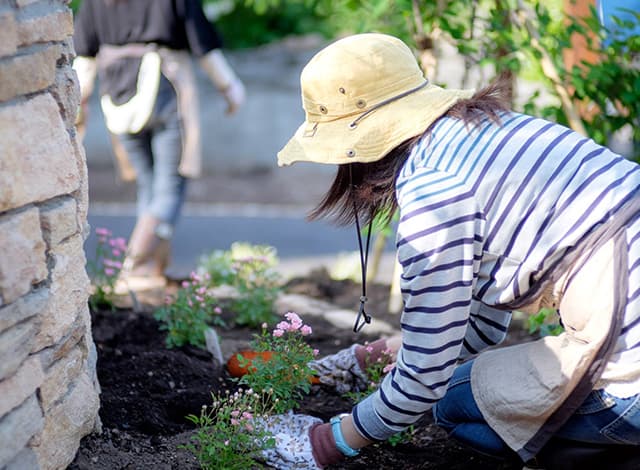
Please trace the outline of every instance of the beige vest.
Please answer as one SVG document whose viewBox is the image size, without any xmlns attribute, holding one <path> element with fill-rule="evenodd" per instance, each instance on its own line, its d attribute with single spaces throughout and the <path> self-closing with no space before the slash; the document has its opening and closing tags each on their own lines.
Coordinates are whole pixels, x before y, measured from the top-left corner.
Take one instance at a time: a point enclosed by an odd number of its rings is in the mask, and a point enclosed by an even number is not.
<svg viewBox="0 0 640 470">
<path fill-rule="evenodd" d="M 555 337 L 545 337 L 536 341 L 484 352 L 475 359 L 471 374 L 471 383 L 473 395 L 483 416 L 491 428 L 526 462 L 535 456 L 553 434 L 581 404 L 593 388 L 606 366 L 607 360 L 619 334 L 624 314 L 628 285 L 627 274 L 628 270 L 625 225 L 630 215 L 638 212 L 640 201 L 633 201 L 614 218 L 585 241 L 569 266 L 559 267 L 556 281 L 540 289 L 531 312 L 542 306 L 559 307 L 565 332 Z M 517 309 L 526 311 L 531 304 Z"/>
</svg>

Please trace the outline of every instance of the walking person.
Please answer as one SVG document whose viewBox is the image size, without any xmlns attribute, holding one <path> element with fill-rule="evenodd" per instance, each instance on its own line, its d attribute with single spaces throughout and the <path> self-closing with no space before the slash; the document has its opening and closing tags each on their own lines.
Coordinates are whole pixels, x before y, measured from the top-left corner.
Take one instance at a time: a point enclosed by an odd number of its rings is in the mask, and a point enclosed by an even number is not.
<svg viewBox="0 0 640 470">
<path fill-rule="evenodd" d="M 226 101 L 228 114 L 234 114 L 245 100 L 245 88 L 221 51 L 222 41 L 216 29 L 207 19 L 198 0 L 83 0 L 75 18 L 74 44 L 77 56 L 73 64 L 79 78 L 81 93 L 81 121 L 86 119 L 87 101 L 93 90 L 96 71 L 100 82 L 100 99 L 107 129 L 110 133 L 121 176 L 125 180 L 135 180 L 137 187 L 137 221 L 128 243 L 127 254 L 116 287 L 116 293 L 139 292 L 163 287 L 166 283 L 165 270 L 169 262 L 171 239 L 185 200 L 188 180 L 201 174 L 200 136 L 197 88 L 191 62 L 194 57 Z"/>
<path fill-rule="evenodd" d="M 274 420 L 277 448 L 265 452 L 266 461 L 279 468 L 319 468 L 358 454 L 361 448 L 399 433 L 429 412 L 451 436 L 484 454 L 531 463 L 551 442 L 580 451 L 582 446 L 615 449 L 608 468 L 616 468 L 616 458 L 624 454 L 639 457 L 640 434 L 640 167 L 564 126 L 508 110 L 506 85 L 500 81 L 479 91 L 444 89 L 427 82 L 410 49 L 398 38 L 381 34 L 360 34 L 340 39 L 316 54 L 304 68 L 300 77 L 305 121 L 278 155 L 279 166 L 304 161 L 337 165 L 336 179 L 310 218 L 329 217 L 339 223 L 355 223 L 357 232 L 377 215 L 399 213 L 396 242 L 404 304 L 394 366 L 377 391 L 328 423 L 304 415 Z M 557 310 L 564 328 L 562 335 L 502 348 L 488 348 L 504 340 L 513 309 L 534 314 L 544 307 Z M 353 347 L 312 364 L 324 383 L 338 384 L 363 373 L 362 347 Z M 355 331 L 371 321 L 365 283 Z M 362 260 L 367 260 L 367 242 L 360 240 Z M 373 350 L 391 347 L 382 339 Z"/>
</svg>

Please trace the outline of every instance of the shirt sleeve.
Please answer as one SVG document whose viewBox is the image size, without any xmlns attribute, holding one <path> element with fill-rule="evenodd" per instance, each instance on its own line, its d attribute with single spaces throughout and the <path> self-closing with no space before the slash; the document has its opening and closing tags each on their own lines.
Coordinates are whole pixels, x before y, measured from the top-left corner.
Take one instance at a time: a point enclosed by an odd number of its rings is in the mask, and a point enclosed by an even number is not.
<svg viewBox="0 0 640 470">
<path fill-rule="evenodd" d="M 75 51 L 78 56 L 95 57 L 99 51 L 100 43 L 96 32 L 96 28 L 94 22 L 94 16 L 92 0 L 84 0 L 80 5 L 74 20 L 74 31 L 73 38 Z"/>
<path fill-rule="evenodd" d="M 402 267 L 401 288 L 405 305 L 401 319 L 402 345 L 398 353 L 396 366 L 384 380 L 379 390 L 357 405 L 353 412 L 355 425 L 364 437 L 374 440 L 383 440 L 413 424 L 445 394 L 447 386 L 461 352 L 471 313 L 473 288 L 481 257 L 485 221 L 474 196 L 465 183 L 453 175 L 425 168 L 416 171 L 398 191 L 400 217 L 396 242 L 399 261 Z"/>
<path fill-rule="evenodd" d="M 222 47 L 222 38 L 213 24 L 209 22 L 205 15 L 199 0 L 177 0 L 178 11 L 184 22 L 185 32 L 190 51 L 196 57 L 201 57 L 211 51 Z"/>
<path fill-rule="evenodd" d="M 511 319 L 512 315 L 511 311 L 500 310 L 489 306 L 477 300 L 472 300 L 468 327 L 463 342 L 460 358 L 462 359 L 467 358 L 480 352 L 490 346 L 500 344 L 506 337 Z"/>
</svg>

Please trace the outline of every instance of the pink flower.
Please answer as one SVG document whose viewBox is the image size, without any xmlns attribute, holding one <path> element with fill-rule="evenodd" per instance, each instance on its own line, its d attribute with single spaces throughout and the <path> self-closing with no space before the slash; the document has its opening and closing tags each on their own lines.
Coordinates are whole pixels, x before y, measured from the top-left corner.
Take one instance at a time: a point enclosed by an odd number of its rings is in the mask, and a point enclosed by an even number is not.
<svg viewBox="0 0 640 470">
<path fill-rule="evenodd" d="M 310 335 L 312 333 L 312 329 L 311 327 L 307 325 L 303 325 L 300 329 L 301 334 L 304 336 Z"/>
<path fill-rule="evenodd" d="M 104 236 L 110 236 L 111 234 L 111 233 L 108 229 L 99 227 L 100 228 L 96 228 L 95 232 L 97 235 Z"/>
<path fill-rule="evenodd" d="M 253 415 L 249 412 L 246 411 L 242 413 L 242 417 L 246 419 L 252 419 L 253 417 Z"/>
<path fill-rule="evenodd" d="M 273 332 L 273 336 L 276 337 L 282 337 L 284 333 L 285 332 L 281 329 L 275 329 Z"/>
<path fill-rule="evenodd" d="M 319 354 L 319 350 L 317 349 L 313 349 L 313 355 L 314 357 L 318 355 Z"/>
<path fill-rule="evenodd" d="M 292 330 L 296 330 L 300 328 L 303 324 L 302 320 L 300 318 L 296 313 L 292 312 L 288 312 L 285 314 L 285 318 L 286 318 L 291 322 Z"/>
<path fill-rule="evenodd" d="M 218 306 L 217 305 L 214 309 L 214 313 L 219 315 L 220 314 L 222 313 L 222 309 Z"/>
<path fill-rule="evenodd" d="M 121 250 L 117 249 L 113 248 L 115 249 L 112 249 L 112 255 L 116 257 L 120 257 L 122 254 Z"/>
<path fill-rule="evenodd" d="M 228 446 L 230 441 L 229 440 L 225 440 L 224 443 L 225 446 Z"/>
<path fill-rule="evenodd" d="M 266 322 L 263 322 L 261 326 L 261 327 L 263 330 L 267 328 L 268 326 Z"/>
<path fill-rule="evenodd" d="M 187 301 L 189 307 L 193 307 L 193 303 L 191 299 L 189 299 L 188 302 Z"/>
<path fill-rule="evenodd" d="M 280 321 L 276 326 L 276 328 L 285 331 L 289 331 L 291 327 L 291 326 L 288 322 L 284 321 Z"/>
<path fill-rule="evenodd" d="M 248 423 L 245 426 L 246 430 L 250 432 L 252 432 L 254 429 L 252 425 Z"/>
<path fill-rule="evenodd" d="M 113 260 L 108 258 L 105 258 L 103 262 L 105 266 L 114 268 L 119 269 L 122 267 L 122 263 L 118 261 Z"/>
<path fill-rule="evenodd" d="M 105 275 L 109 276 L 113 276 L 115 274 L 115 270 L 107 267 L 104 270 Z"/>
<path fill-rule="evenodd" d="M 240 424 L 240 421 L 238 419 L 232 418 L 230 421 L 232 425 L 236 426 Z"/>
<path fill-rule="evenodd" d="M 182 288 L 188 288 L 190 285 L 191 284 L 187 281 L 183 281 L 181 284 Z"/>
<path fill-rule="evenodd" d="M 236 418 L 240 415 L 240 411 L 238 410 L 233 410 L 230 414 L 232 417 Z"/>
<path fill-rule="evenodd" d="M 394 363 L 386 365 L 383 369 L 383 373 L 385 373 L 385 374 L 389 372 L 394 368 L 395 364 Z"/>
</svg>

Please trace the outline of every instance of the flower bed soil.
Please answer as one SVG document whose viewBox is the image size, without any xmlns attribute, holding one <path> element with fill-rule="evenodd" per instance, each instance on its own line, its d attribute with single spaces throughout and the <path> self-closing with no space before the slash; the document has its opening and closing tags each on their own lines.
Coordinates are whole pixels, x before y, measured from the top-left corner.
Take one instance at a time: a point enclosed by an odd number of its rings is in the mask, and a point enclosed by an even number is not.
<svg viewBox="0 0 640 470">
<path fill-rule="evenodd" d="M 191 453 L 178 448 L 188 440 L 194 426 L 184 418 L 188 414 L 198 414 L 202 406 L 211 403 L 211 393 L 234 387 L 226 370 L 216 366 L 209 353 L 193 347 L 167 349 L 164 344 L 164 337 L 152 315 L 153 308 L 147 306 L 138 310 L 92 311 L 93 333 L 98 353 L 98 376 L 101 386 L 101 407 L 102 433 L 89 435 L 83 439 L 76 457 L 69 470 L 109 470 L 122 469 L 187 470 L 200 468 Z M 461 469 L 488 470 L 521 468 L 481 456 L 450 439 L 426 417 L 419 425 L 409 441 L 395 446 L 384 443 L 365 448 L 359 457 L 331 466 L 332 470 L 355 469 Z M 287 287 L 287 291 L 310 295 L 346 308 L 355 308 L 359 294 L 359 284 L 332 281 L 321 271 L 308 277 L 291 281 Z M 309 343 L 323 355 L 332 353 L 359 341 L 377 339 L 336 327 L 320 318 L 303 316 L 303 320 L 314 328 Z M 312 392 L 296 411 L 327 420 L 336 413 L 350 410 L 352 404 L 333 390 L 314 385 Z M 372 285 L 368 294 L 373 315 L 397 326 L 398 317 L 383 311 L 387 306 L 388 286 Z M 250 340 L 254 331 L 244 328 L 219 329 L 226 358 Z"/>
</svg>

